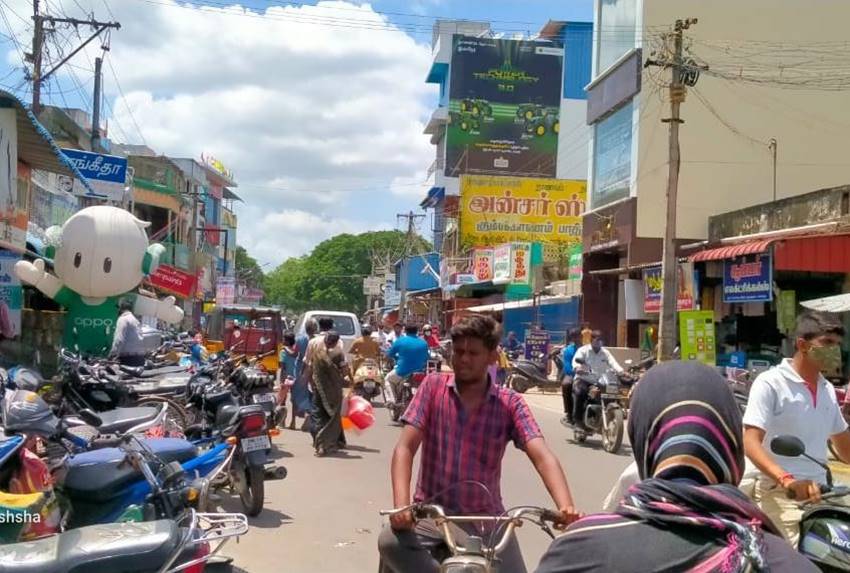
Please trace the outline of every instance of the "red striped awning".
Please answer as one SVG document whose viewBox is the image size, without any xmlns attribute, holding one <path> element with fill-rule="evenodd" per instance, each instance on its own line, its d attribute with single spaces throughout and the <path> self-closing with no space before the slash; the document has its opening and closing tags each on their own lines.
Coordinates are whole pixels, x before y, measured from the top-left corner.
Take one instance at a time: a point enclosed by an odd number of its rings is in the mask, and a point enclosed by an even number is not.
<svg viewBox="0 0 850 573">
<path fill-rule="evenodd" d="M 753 241 L 705 250 L 694 254 L 689 257 L 689 261 L 696 262 L 729 259 L 744 255 L 764 253 L 775 239 Z"/>
</svg>

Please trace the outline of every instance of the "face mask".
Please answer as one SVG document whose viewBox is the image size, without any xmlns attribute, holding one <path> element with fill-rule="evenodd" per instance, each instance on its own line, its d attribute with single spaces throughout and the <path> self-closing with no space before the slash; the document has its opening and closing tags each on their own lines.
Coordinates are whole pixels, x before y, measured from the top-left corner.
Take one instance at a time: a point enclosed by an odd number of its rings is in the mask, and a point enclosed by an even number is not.
<svg viewBox="0 0 850 573">
<path fill-rule="evenodd" d="M 841 365 L 841 349 L 837 346 L 811 346 L 808 354 L 810 359 L 817 364 L 820 372 L 833 372 Z"/>
</svg>

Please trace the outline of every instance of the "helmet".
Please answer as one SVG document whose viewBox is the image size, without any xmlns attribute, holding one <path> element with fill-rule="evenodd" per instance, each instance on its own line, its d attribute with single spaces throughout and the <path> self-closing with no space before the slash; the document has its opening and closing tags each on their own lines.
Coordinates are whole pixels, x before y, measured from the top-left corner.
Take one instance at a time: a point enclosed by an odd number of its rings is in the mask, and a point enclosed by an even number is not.
<svg viewBox="0 0 850 573">
<path fill-rule="evenodd" d="M 370 336 L 372 332 L 372 328 L 370 324 L 365 324 L 361 326 L 361 332 L 364 337 Z"/>
<path fill-rule="evenodd" d="M 428 331 L 428 332 L 432 331 L 432 328 L 430 324 L 425 324 L 422 328 L 422 330 L 423 332 Z"/>
</svg>

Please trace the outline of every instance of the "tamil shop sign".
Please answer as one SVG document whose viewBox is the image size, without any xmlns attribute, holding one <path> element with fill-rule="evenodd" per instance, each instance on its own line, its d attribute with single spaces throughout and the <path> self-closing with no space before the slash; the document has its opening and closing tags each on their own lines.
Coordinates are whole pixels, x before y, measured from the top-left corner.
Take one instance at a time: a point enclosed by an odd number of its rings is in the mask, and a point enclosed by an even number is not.
<svg viewBox="0 0 850 573">
<path fill-rule="evenodd" d="M 463 176 L 461 180 L 460 215 L 460 227 L 461 241 L 464 246 L 492 246 L 512 242 L 536 241 L 568 247 L 580 244 L 582 240 L 582 221 L 586 206 L 586 181 L 480 176 Z"/>
<path fill-rule="evenodd" d="M 159 265 L 154 273 L 150 277 L 150 282 L 159 289 L 186 299 L 190 298 L 195 284 L 196 277 L 169 265 Z"/>
<path fill-rule="evenodd" d="M 127 174 L 128 162 L 126 158 L 72 149 L 61 149 L 63 153 L 88 181 L 92 189 L 96 194 L 104 196 L 109 199 L 119 201 L 123 199 L 127 182 Z M 89 194 L 83 186 L 74 182 L 71 191 L 77 195 L 84 195 Z"/>
<path fill-rule="evenodd" d="M 497 283 L 503 283 L 528 284 L 530 277 L 531 244 L 527 243 L 510 243 L 497 246 L 493 250 L 493 273 L 492 280 Z"/>
<path fill-rule="evenodd" d="M 724 260 L 723 288 L 723 303 L 760 302 L 771 301 L 773 297 L 772 280 L 772 260 L 770 254 L 755 254 Z"/>
<path fill-rule="evenodd" d="M 644 313 L 656 313 L 660 312 L 662 301 L 663 282 L 662 267 L 658 266 L 643 270 L 644 293 Z M 693 263 L 679 263 L 677 270 L 678 274 L 677 281 L 677 311 L 690 310 L 695 309 L 695 277 Z"/>
</svg>

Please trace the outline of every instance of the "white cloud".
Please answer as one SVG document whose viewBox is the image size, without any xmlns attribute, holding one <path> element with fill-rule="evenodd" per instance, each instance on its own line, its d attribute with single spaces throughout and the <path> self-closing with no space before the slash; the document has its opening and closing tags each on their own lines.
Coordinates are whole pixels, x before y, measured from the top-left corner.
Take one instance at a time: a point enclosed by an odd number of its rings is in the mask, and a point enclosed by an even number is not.
<svg viewBox="0 0 850 573">
<path fill-rule="evenodd" d="M 423 82 L 430 64 L 430 49 L 399 30 L 383 31 L 389 24 L 367 4 L 322 1 L 319 6 L 276 6 L 257 13 L 241 8 L 178 8 L 174 0 L 123 0 L 109 3 L 122 28 L 113 33 L 109 55 L 127 99 L 119 98 L 109 67 L 105 66 L 105 86 L 115 115 L 110 122 L 110 136 L 119 141 L 123 132 L 140 144 L 133 121 L 139 125 L 149 146 L 165 154 L 184 157 L 210 153 L 224 162 L 235 174 L 247 205 L 238 207 L 240 219 L 239 240 L 258 257 L 278 264 L 285 256 L 302 254 L 324 238 L 342 230 L 366 230 L 394 218 L 396 210 L 415 206 L 428 186 L 418 186 L 434 152 L 422 130 L 435 98 L 432 88 Z M 104 4 L 99 0 L 77 0 L 81 6 L 105 20 Z M 69 15 L 83 17 L 76 5 L 66 0 L 64 6 Z M 16 10 L 25 14 L 26 0 L 15 0 Z M 84 53 L 74 63 L 90 67 Z"/>
</svg>

